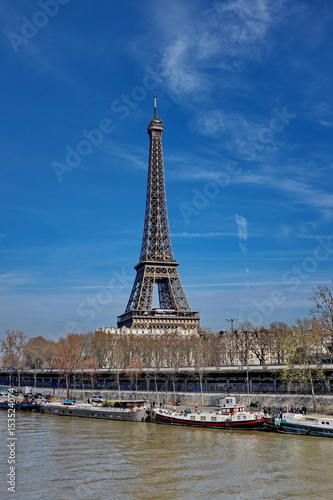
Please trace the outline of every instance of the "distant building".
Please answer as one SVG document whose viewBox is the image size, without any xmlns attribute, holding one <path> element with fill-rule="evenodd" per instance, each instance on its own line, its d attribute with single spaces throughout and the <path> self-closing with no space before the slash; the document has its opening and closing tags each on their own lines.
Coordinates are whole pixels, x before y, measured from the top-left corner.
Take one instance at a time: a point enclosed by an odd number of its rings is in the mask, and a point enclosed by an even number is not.
<svg viewBox="0 0 333 500">
<path fill-rule="evenodd" d="M 143 336 L 147 335 L 152 336 L 159 336 L 165 334 L 173 334 L 181 336 L 198 336 L 198 330 L 194 328 L 195 329 L 184 329 L 179 327 L 175 328 L 128 328 L 124 326 L 120 328 L 112 327 L 103 327 L 99 330 L 101 330 L 108 334 L 117 335 L 130 335 Z"/>
</svg>

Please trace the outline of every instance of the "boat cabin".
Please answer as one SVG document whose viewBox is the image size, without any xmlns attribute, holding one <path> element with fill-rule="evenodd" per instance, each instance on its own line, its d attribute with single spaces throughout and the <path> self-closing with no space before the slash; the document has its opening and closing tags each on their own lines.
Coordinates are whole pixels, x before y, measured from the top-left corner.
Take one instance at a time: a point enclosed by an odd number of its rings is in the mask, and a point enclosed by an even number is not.
<svg viewBox="0 0 333 500">
<path fill-rule="evenodd" d="M 242 405 L 238 405 L 236 402 L 236 398 L 231 396 L 227 396 L 229 397 L 225 397 L 221 405 L 220 409 L 222 414 L 226 414 L 242 412 L 246 411 L 246 407 Z"/>
<path fill-rule="evenodd" d="M 102 406 L 110 407 L 115 408 L 130 409 L 146 407 L 147 403 L 145 400 L 108 400 L 104 402 Z"/>
</svg>

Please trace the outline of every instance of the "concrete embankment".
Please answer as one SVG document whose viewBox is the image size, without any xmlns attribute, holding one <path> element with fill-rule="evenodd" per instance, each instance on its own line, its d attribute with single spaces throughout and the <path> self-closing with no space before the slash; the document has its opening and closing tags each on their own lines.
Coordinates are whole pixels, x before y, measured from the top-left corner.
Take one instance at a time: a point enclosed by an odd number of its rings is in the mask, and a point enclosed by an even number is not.
<svg viewBox="0 0 333 500">
<path fill-rule="evenodd" d="M 70 398 L 81 399 L 85 399 L 90 398 L 94 395 L 99 395 L 107 399 L 120 399 L 125 400 L 129 399 L 146 400 L 158 404 L 164 401 L 171 406 L 175 400 L 181 402 L 182 405 L 206 405 L 211 406 L 213 397 L 214 399 L 223 394 L 210 393 L 205 392 L 201 395 L 200 393 L 170 392 L 146 392 L 124 391 L 96 390 L 84 390 L 86 391 L 70 389 Z M 256 393 L 255 393 L 253 392 L 249 394 L 240 393 L 224 394 L 236 396 L 238 402 L 248 406 L 252 403 L 257 403 L 258 407 L 269 406 L 272 408 L 278 408 L 282 407 L 286 409 L 291 406 L 296 409 L 299 405 L 306 406 L 309 411 L 313 410 L 313 403 L 311 395 L 297 394 Z M 333 411 L 333 395 L 324 395 L 315 395 L 316 407 L 317 410 L 325 411 Z M 66 389 L 49 389 L 41 387 L 31 389 L 35 392 L 39 392 L 45 394 L 51 394 L 58 398 L 67 398 L 67 393 Z"/>
</svg>

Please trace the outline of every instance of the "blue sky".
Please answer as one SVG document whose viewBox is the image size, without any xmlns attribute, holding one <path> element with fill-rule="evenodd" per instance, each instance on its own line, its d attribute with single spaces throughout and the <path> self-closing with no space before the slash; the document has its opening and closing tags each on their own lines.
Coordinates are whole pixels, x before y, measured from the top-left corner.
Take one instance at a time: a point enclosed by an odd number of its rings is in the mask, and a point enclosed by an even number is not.
<svg viewBox="0 0 333 500">
<path fill-rule="evenodd" d="M 146 131 L 153 112 L 153 96 L 158 95 L 158 113 L 164 124 L 163 144 L 169 220 L 175 258 L 180 262 L 179 273 L 192 309 L 200 312 L 202 326 L 217 331 L 228 327 L 227 318 L 252 321 L 257 327 L 281 320 L 290 324 L 309 313 L 314 288 L 332 280 L 333 229 L 332 160 L 333 36 L 332 32 L 333 6 L 329 0 L 317 2 L 301 0 L 195 0 L 141 1 L 17 0 L 0 4 L 1 103 L 2 127 L 1 135 L 0 232 L 0 334 L 7 329 L 22 329 L 30 336 L 42 335 L 53 340 L 70 331 L 87 332 L 102 326 L 115 326 L 117 317 L 125 311 L 140 253 L 143 227 L 149 138 Z"/>
</svg>

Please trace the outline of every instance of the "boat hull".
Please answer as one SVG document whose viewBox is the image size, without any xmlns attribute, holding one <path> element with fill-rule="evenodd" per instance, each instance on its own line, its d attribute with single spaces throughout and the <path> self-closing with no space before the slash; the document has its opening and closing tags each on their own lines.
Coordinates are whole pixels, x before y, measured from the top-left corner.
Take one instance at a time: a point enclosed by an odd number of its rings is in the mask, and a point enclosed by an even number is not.
<svg viewBox="0 0 333 500">
<path fill-rule="evenodd" d="M 89 418 L 94 418 L 108 420 L 122 421 L 145 422 L 150 421 L 150 414 L 145 409 L 141 409 L 134 411 L 121 411 L 120 409 L 114 410 L 109 408 L 101 407 L 81 408 L 77 408 L 74 406 L 53 405 L 42 405 L 40 408 L 40 413 L 57 415 L 62 416 L 80 417 Z"/>
<path fill-rule="evenodd" d="M 214 422 L 210 421 L 193 420 L 185 419 L 171 415 L 155 413 L 155 422 L 159 424 L 179 425 L 183 426 L 192 427 L 228 429 L 257 429 L 263 427 L 267 419 L 257 419 L 244 421 L 218 421 Z"/>
</svg>

